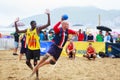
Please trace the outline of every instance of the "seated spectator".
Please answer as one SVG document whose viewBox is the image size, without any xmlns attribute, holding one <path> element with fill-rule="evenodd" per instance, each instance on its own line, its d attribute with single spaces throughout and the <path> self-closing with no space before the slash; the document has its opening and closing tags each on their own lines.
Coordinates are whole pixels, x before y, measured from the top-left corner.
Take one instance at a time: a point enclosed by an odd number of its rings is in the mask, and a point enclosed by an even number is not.
<svg viewBox="0 0 120 80">
<path fill-rule="evenodd" d="M 104 41 L 104 37 L 101 30 L 100 32 L 99 30 L 99 34 L 97 34 L 96 39 L 97 42 L 103 42 Z"/>
<path fill-rule="evenodd" d="M 108 31 L 107 30 L 104 38 L 104 42 L 109 42 L 110 43 L 111 36 L 110 36 Z"/>
<path fill-rule="evenodd" d="M 118 34 L 118 37 L 116 41 L 118 43 L 120 43 L 120 34 Z"/>
<path fill-rule="evenodd" d="M 71 39 L 66 48 L 66 52 L 70 59 L 75 59 L 75 56 L 76 50 L 72 40 Z"/>
<path fill-rule="evenodd" d="M 81 29 L 79 29 L 78 34 L 78 41 L 84 41 L 84 35 L 81 31 Z"/>
<path fill-rule="evenodd" d="M 92 57 L 95 61 L 96 56 L 96 52 L 94 48 L 92 47 L 92 43 L 89 43 L 89 45 L 86 52 L 86 55 L 82 55 L 85 57 L 89 59 L 90 61 Z"/>
<path fill-rule="evenodd" d="M 94 42 L 94 37 L 91 32 L 90 32 L 88 36 L 87 37 L 87 41 L 92 42 Z"/>
</svg>

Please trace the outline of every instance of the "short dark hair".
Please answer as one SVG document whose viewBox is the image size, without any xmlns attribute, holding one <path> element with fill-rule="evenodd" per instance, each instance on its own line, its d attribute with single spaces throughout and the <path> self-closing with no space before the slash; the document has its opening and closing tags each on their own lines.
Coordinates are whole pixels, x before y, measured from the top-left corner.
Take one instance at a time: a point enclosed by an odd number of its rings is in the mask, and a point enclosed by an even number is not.
<svg viewBox="0 0 120 80">
<path fill-rule="evenodd" d="M 33 20 L 33 21 L 30 22 L 30 26 L 31 25 L 34 23 L 35 23 L 37 22 Z"/>
</svg>

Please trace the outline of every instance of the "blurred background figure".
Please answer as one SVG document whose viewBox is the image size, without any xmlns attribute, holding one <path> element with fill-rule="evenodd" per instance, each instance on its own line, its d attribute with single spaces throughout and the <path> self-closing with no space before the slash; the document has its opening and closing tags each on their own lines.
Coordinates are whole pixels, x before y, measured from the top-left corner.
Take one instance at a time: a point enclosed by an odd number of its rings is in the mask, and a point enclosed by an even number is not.
<svg viewBox="0 0 120 80">
<path fill-rule="evenodd" d="M 21 45 L 19 57 L 19 62 L 21 60 L 23 55 L 26 54 L 26 34 L 21 34 L 19 38 L 19 43 L 21 43 Z"/>
<path fill-rule="evenodd" d="M 46 31 L 43 32 L 44 36 L 44 41 L 47 41 L 48 39 L 48 35 Z"/>
<path fill-rule="evenodd" d="M 49 42 L 50 41 L 53 40 L 54 37 L 54 33 L 53 32 L 49 32 L 48 37 Z"/>
<path fill-rule="evenodd" d="M 120 35 L 119 33 L 116 41 L 118 43 L 120 43 Z"/>
<path fill-rule="evenodd" d="M 110 43 L 111 36 L 110 36 L 108 31 L 107 30 L 104 38 L 104 42 L 106 42 Z"/>
<path fill-rule="evenodd" d="M 89 32 L 88 36 L 87 37 L 87 41 L 92 42 L 94 42 L 94 35 L 93 37 L 92 32 Z"/>
<path fill-rule="evenodd" d="M 40 39 L 40 41 L 43 41 L 44 40 L 44 36 L 43 31 L 40 31 L 39 35 Z"/>
<path fill-rule="evenodd" d="M 82 29 L 79 29 L 78 34 L 78 41 L 84 41 L 84 35 L 81 30 Z"/>
<path fill-rule="evenodd" d="M 110 42 L 113 43 L 113 37 L 111 33 L 109 33 L 110 37 Z"/>
<path fill-rule="evenodd" d="M 17 52 L 19 44 L 19 37 L 20 35 L 16 32 L 13 34 L 14 38 L 14 50 L 13 55 L 18 55 Z"/>
<path fill-rule="evenodd" d="M 97 42 L 103 42 L 104 40 L 104 34 L 103 36 L 102 31 L 99 31 L 99 34 L 97 34 L 96 39 Z"/>
<path fill-rule="evenodd" d="M 83 31 L 84 39 L 84 41 L 87 41 L 87 35 L 85 31 Z"/>
<path fill-rule="evenodd" d="M 0 32 L 0 38 L 2 38 L 2 34 Z"/>
<path fill-rule="evenodd" d="M 75 48 L 75 44 L 74 46 L 73 42 L 71 38 L 70 41 L 67 46 L 66 48 L 66 52 L 70 60 L 71 59 L 75 59 L 76 49 Z"/>
</svg>

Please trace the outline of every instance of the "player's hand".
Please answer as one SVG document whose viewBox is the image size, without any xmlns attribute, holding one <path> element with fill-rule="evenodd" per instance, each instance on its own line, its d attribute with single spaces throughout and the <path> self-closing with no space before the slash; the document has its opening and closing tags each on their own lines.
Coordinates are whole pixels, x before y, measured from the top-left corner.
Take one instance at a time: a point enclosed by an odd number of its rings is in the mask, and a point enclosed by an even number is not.
<svg viewBox="0 0 120 80">
<path fill-rule="evenodd" d="M 45 12 L 45 14 L 50 14 L 50 10 L 48 9 L 46 9 Z"/>
<path fill-rule="evenodd" d="M 61 16 L 61 22 L 64 21 L 64 20 Z"/>
<path fill-rule="evenodd" d="M 19 17 L 17 18 L 16 18 L 15 22 L 18 22 L 19 21 Z"/>
</svg>

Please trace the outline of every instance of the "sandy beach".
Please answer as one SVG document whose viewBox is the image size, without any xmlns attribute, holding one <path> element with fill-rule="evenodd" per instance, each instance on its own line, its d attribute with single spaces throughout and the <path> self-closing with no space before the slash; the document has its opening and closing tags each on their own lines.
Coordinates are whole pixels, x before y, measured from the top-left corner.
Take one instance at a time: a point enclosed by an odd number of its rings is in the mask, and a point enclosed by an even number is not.
<svg viewBox="0 0 120 80">
<path fill-rule="evenodd" d="M 70 60 L 66 57 L 60 57 L 60 58 L 56 64 L 57 65 L 47 65 L 39 69 L 39 79 L 42 80 L 120 80 L 120 59 L 116 58 L 117 59 L 105 58 L 98 58 L 94 61 L 89 61 L 85 58 L 81 57 L 76 57 L 76 59 L 74 60 Z M 31 73 L 32 71 L 26 66 L 25 61 L 25 57 L 24 55 L 23 60 L 19 61 L 18 60 L 18 56 L 13 56 L 11 50 L 3 51 L 1 49 L 0 54 L 0 80 L 36 80 L 35 75 L 31 78 L 29 79 L 28 77 Z"/>
</svg>

